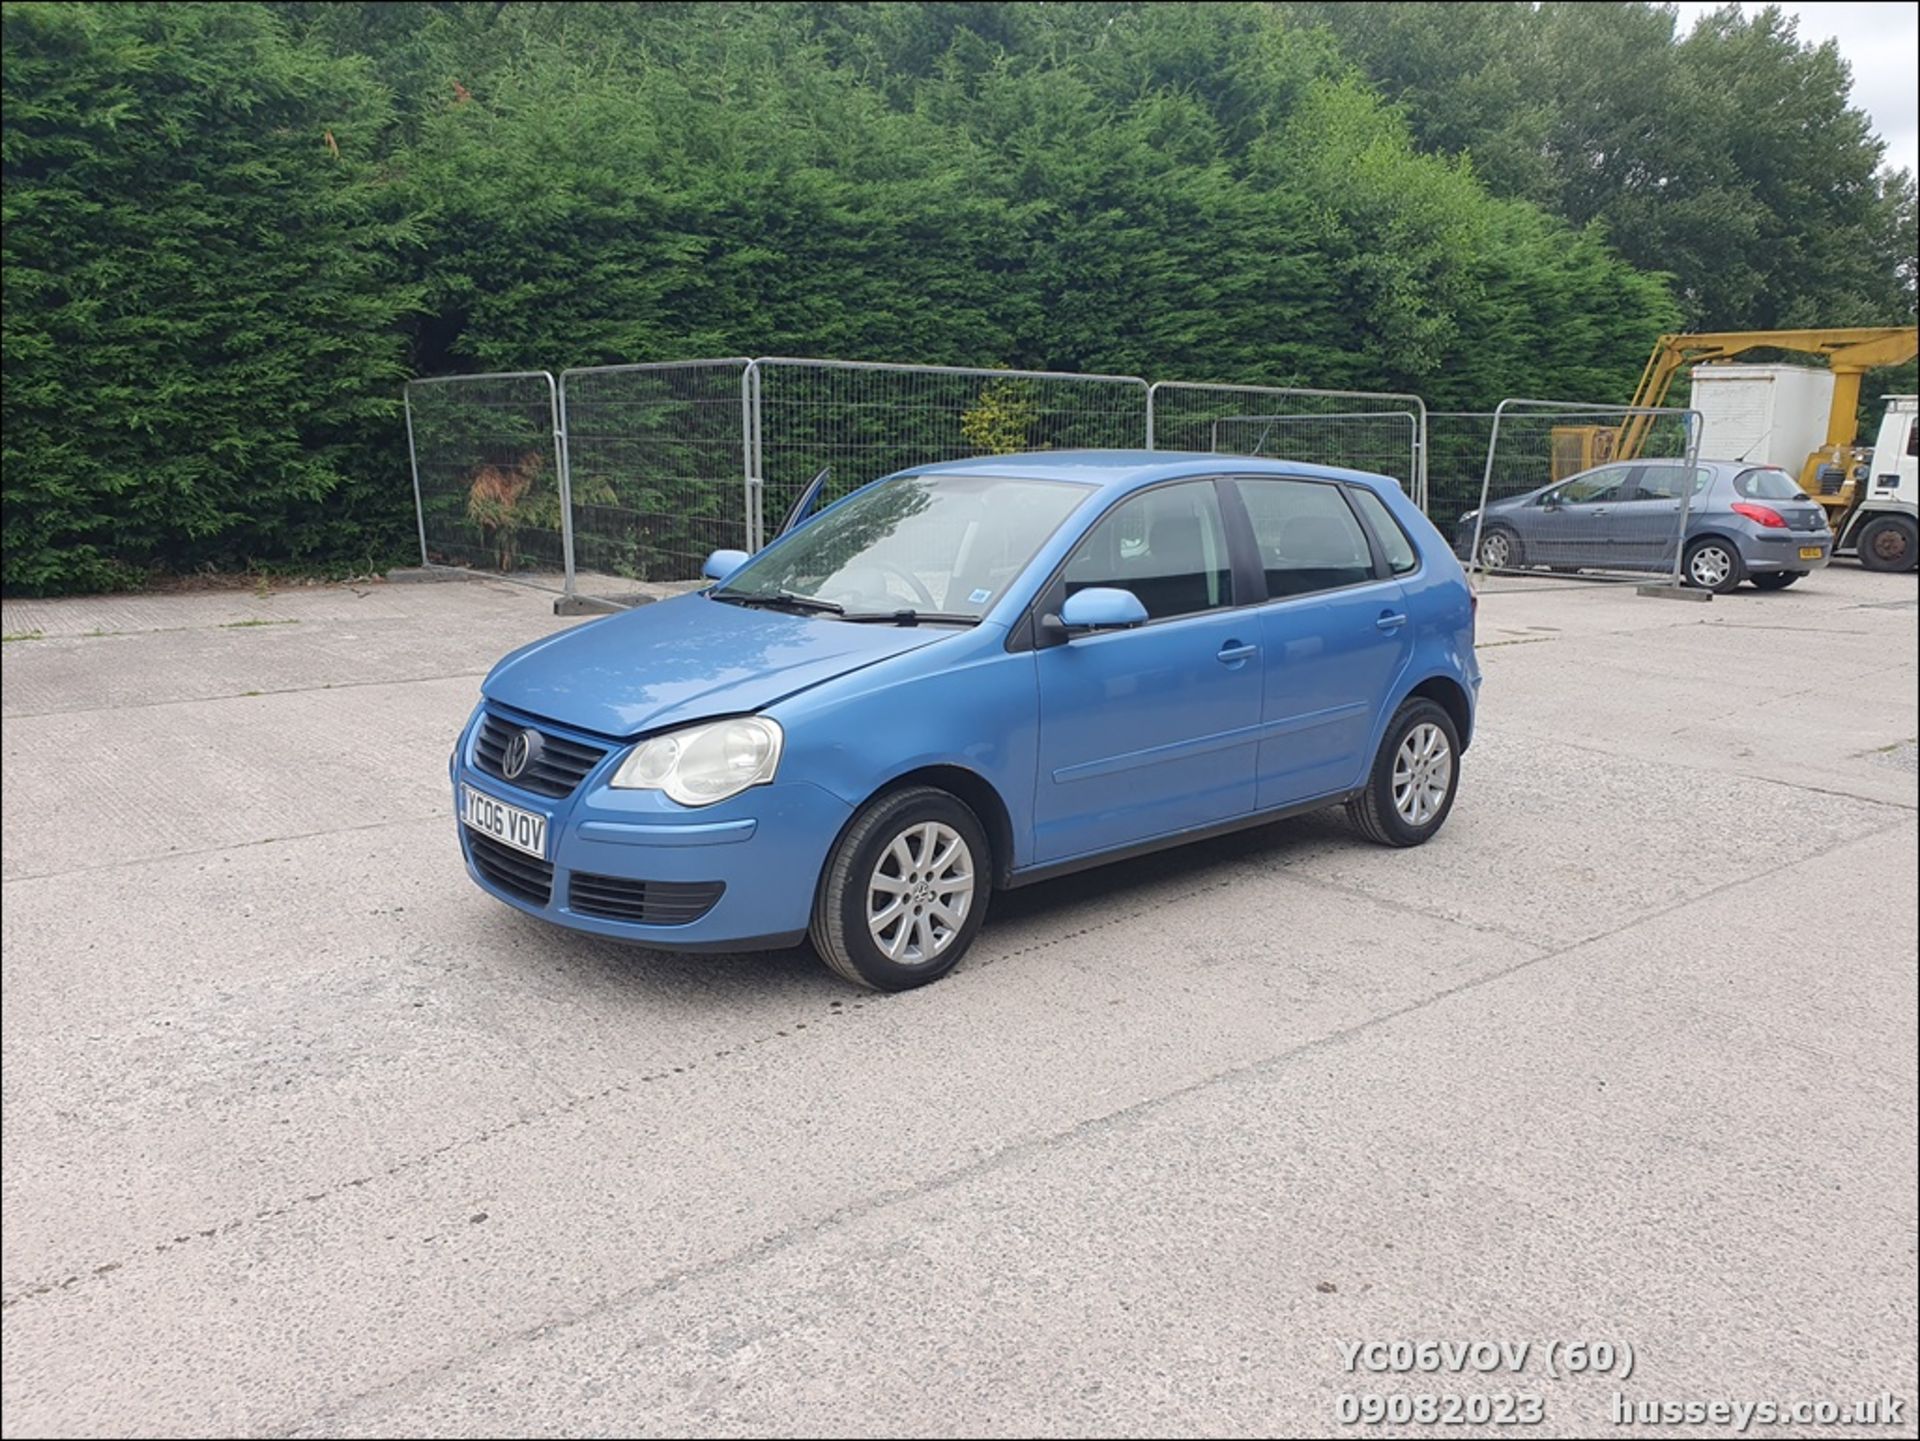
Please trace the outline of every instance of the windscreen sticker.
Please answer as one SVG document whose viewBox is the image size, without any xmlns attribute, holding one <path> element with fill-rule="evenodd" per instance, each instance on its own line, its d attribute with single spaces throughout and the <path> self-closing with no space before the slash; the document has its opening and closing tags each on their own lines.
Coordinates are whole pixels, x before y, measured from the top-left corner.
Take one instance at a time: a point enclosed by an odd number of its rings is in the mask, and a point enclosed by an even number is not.
<svg viewBox="0 0 1920 1441">
<path fill-rule="evenodd" d="M 969 596 L 969 603 L 976 604 L 985 603 L 991 595 L 991 589 L 975 589 Z"/>
</svg>

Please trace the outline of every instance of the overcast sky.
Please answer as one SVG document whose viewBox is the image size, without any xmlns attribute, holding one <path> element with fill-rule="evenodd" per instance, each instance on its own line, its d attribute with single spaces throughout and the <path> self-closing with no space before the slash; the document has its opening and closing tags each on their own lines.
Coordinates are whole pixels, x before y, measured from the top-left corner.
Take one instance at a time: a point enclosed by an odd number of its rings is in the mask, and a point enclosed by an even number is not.
<svg viewBox="0 0 1920 1441">
<path fill-rule="evenodd" d="M 1893 167 L 1920 170 L 1920 34 L 1920 7 L 1907 0 L 1883 0 L 1883 4 L 1845 0 L 1841 3 L 1782 3 L 1780 9 L 1799 20 L 1798 33 L 1803 42 L 1835 38 L 1854 75 L 1851 103 L 1868 114 L 1888 148 L 1884 162 Z M 1688 33 L 1699 15 L 1720 7 L 1711 3 L 1678 3 L 1680 35 Z M 1744 2 L 1740 9 L 1750 14 L 1761 6 Z"/>
</svg>

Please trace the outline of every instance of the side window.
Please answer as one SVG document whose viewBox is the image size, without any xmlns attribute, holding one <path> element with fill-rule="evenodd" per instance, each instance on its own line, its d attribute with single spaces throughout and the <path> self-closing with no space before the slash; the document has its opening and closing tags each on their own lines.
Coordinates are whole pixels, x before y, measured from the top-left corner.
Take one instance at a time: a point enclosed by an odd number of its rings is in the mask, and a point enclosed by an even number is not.
<svg viewBox="0 0 1920 1441">
<path fill-rule="evenodd" d="M 1369 489 L 1355 485 L 1349 492 L 1379 540 L 1393 574 L 1402 575 L 1413 571 L 1419 564 L 1418 555 L 1407 533 L 1385 504 Z"/>
<path fill-rule="evenodd" d="M 1679 499 L 1682 492 L 1682 477 L 1689 473 L 1686 466 L 1679 464 L 1649 465 L 1640 468 L 1636 488 L 1631 498 L 1635 500 Z M 1693 469 L 1691 492 L 1694 496 L 1700 494 L 1711 477 L 1711 472 L 1703 468 Z"/>
<path fill-rule="evenodd" d="M 1067 596 L 1092 586 L 1128 589 L 1142 602 L 1152 620 L 1233 605 L 1231 566 L 1215 488 L 1210 480 L 1155 487 L 1123 501 L 1093 527 L 1069 561 L 1064 573 Z"/>
<path fill-rule="evenodd" d="M 1591 472 L 1583 476 L 1577 476 L 1552 493 L 1561 504 L 1576 504 L 1606 502 L 1620 499 L 1631 468 L 1624 466 L 1614 466 Z"/>
<path fill-rule="evenodd" d="M 1293 596 L 1365 582 L 1375 578 L 1373 560 L 1363 531 L 1337 486 L 1327 483 L 1288 480 L 1242 479 L 1235 482 L 1248 512 L 1270 597 Z"/>
</svg>

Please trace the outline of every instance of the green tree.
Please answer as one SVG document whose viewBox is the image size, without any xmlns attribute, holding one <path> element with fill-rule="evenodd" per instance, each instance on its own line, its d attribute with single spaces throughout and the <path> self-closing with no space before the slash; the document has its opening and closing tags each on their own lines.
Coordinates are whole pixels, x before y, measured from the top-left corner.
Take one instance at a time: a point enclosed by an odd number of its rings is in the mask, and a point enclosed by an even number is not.
<svg viewBox="0 0 1920 1441">
<path fill-rule="evenodd" d="M 249 5 L 12 5 L 4 11 L 4 264 L 6 287 L 4 422 L 5 584 L 30 589 L 110 585 L 147 566 L 235 565 L 257 557 L 385 557 L 404 533 L 405 487 L 394 422 L 403 360 L 397 323 L 417 294 L 393 261 L 407 220 L 374 158 L 388 111 L 365 66 L 290 44 L 270 14 Z"/>
<path fill-rule="evenodd" d="M 1673 12 L 1662 5 L 1607 3 L 1490 4 L 1304 3 L 1287 7 L 1293 15 L 1321 26 L 1405 115 L 1421 148 L 1466 157 L 1495 194 L 1532 200 L 1579 227 L 1598 223 L 1610 244 L 1639 271 L 1669 273 L 1689 327 L 1714 329 L 1885 323 L 1915 314 L 1913 177 L 1883 169 L 1884 148 L 1850 98 L 1851 75 L 1834 42 L 1806 43 L 1777 5 L 1744 16 L 1736 4 L 1706 15 L 1684 38 L 1675 35 Z"/>
<path fill-rule="evenodd" d="M 36 588 L 106 584 L 127 568 L 349 557 L 406 546 L 410 497 L 396 412 L 401 377 L 759 352 L 1117 372 L 1166 378 L 1418 390 L 1437 405 L 1481 406 L 1518 391 L 1612 399 L 1627 391 L 1656 332 L 1677 322 L 1666 271 L 1698 298 L 1710 282 L 1800 305 L 1794 275 L 1766 268 L 1766 217 L 1804 192 L 1728 177 L 1723 129 L 1655 147 L 1655 129 L 1704 106 L 1661 10 L 1465 5 L 1446 21 L 1421 8 L 1261 4 L 700 4 L 294 3 L 266 5 L 11 5 L 5 19 L 7 585 Z M 618 509 L 651 515 L 683 550 L 717 518 L 640 466 L 591 476 Z M 457 474 L 436 499 L 453 519 L 526 540 L 547 483 L 479 505 Z M 1883 262 L 1806 239 L 1807 296 L 1871 285 Z M 1857 196 L 1896 265 L 1913 193 L 1878 178 Z M 1799 65 L 1802 48 L 1745 38 L 1757 67 Z M 1556 71 L 1568 46 L 1585 46 L 1591 74 Z M 860 421 L 875 458 L 889 454 L 878 415 Z"/>
</svg>

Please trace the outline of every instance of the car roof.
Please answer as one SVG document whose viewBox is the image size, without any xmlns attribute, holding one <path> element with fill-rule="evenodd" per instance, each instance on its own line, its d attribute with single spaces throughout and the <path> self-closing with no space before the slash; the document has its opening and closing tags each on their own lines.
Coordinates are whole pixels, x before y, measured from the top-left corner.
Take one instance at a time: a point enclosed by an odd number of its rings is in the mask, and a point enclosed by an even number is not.
<svg viewBox="0 0 1920 1441">
<path fill-rule="evenodd" d="M 1739 470 L 1762 469 L 1784 469 L 1771 462 L 1755 459 L 1720 459 L 1709 457 L 1697 457 L 1693 463 L 1698 466 L 1715 467 Z M 1686 463 L 1681 457 L 1649 457 L 1626 461 L 1610 461 L 1592 468 L 1597 469 L 1616 464 L 1667 465 L 1682 465 Z"/>
<path fill-rule="evenodd" d="M 1136 450 L 1062 450 L 982 456 L 911 468 L 910 473 L 922 475 L 956 474 L 1068 481 L 1110 490 L 1125 491 L 1162 480 L 1223 474 L 1288 476 L 1352 481 L 1378 488 L 1402 489 L 1392 477 L 1370 472 L 1295 461 L 1219 453 Z"/>
<path fill-rule="evenodd" d="M 1602 461 L 1566 479 L 1570 480 L 1618 467 L 1633 466 L 1651 467 L 1660 466 L 1684 466 L 1688 462 L 1678 457 L 1638 457 L 1631 459 Z M 1698 457 L 1692 463 L 1695 467 L 1711 469 L 1720 472 L 1740 472 L 1763 469 L 1783 470 L 1783 467 L 1762 460 L 1732 460 Z M 1564 482 L 1555 482 L 1544 488 Z"/>
</svg>

